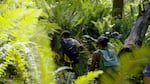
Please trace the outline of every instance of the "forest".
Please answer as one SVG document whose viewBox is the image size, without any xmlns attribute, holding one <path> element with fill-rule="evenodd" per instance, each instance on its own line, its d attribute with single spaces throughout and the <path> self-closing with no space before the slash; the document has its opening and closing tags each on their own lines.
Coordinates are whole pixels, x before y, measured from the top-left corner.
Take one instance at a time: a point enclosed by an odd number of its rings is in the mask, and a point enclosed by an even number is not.
<svg viewBox="0 0 150 84">
<path fill-rule="evenodd" d="M 150 31 L 149 27 L 150 21 L 150 0 L 0 0 L 0 84 L 150 84 L 150 75 L 145 77 L 143 73 L 145 70 L 145 66 L 149 64 L 150 60 Z M 108 48 L 113 50 L 117 53 L 117 57 L 119 61 L 119 64 L 116 71 L 108 71 L 107 73 L 103 70 L 99 69 L 90 71 L 90 67 L 92 66 L 93 52 L 99 49 L 97 45 L 97 38 L 102 35 L 109 37 Z M 66 59 L 64 55 L 61 43 L 62 37 L 62 31 L 67 30 L 71 33 L 71 38 L 76 39 L 82 46 L 82 48 L 78 49 L 79 53 L 79 59 L 78 65 L 74 66 L 71 62 L 66 66 Z"/>
</svg>

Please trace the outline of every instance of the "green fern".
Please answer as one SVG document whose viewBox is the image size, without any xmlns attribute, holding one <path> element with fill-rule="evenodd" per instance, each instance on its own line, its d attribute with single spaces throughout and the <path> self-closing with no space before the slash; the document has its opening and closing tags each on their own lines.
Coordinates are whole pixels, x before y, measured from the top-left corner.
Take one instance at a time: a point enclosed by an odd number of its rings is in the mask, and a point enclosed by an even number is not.
<svg viewBox="0 0 150 84">
<path fill-rule="evenodd" d="M 71 84 L 90 84 L 90 81 L 96 77 L 99 77 L 97 76 L 102 75 L 103 71 L 95 71 L 93 72 L 88 72 L 88 74 L 87 75 L 78 77 L 77 80 L 76 79 L 74 83 Z"/>
<path fill-rule="evenodd" d="M 0 27 L 1 31 L 0 36 L 1 34 L 0 40 L 1 38 L 0 44 L 0 48 L 1 52 L 0 57 L 0 73 L 1 79 L 3 83 L 10 83 L 11 81 L 11 84 L 16 83 L 20 84 L 24 82 L 28 84 L 44 84 L 55 83 L 53 74 L 54 66 L 53 60 L 52 58 L 53 54 L 49 46 L 50 42 L 50 38 L 48 37 L 48 33 L 52 33 L 56 29 L 60 28 L 55 23 L 51 23 L 47 20 L 47 16 L 46 19 L 40 20 L 39 17 L 45 15 L 46 15 L 46 13 L 40 9 L 38 9 L 33 0 L 23 0 L 25 1 L 19 0 L 21 1 L 15 0 L 6 0 L 1 2 L 3 3 L 1 4 L 0 5 L 0 23 L 1 23 Z M 9 68 L 13 69 L 16 73 L 16 74 L 10 73 L 9 69 L 7 68 Z M 13 79 L 11 78 L 12 74 L 13 74 Z"/>
</svg>

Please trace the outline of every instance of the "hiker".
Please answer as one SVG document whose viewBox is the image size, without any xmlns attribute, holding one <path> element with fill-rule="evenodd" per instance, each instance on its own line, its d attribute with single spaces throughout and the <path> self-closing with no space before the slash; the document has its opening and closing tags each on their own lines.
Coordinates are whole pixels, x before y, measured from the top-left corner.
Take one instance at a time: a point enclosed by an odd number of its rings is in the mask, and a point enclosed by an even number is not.
<svg viewBox="0 0 150 84">
<path fill-rule="evenodd" d="M 105 73 L 108 69 L 111 70 L 115 70 L 116 66 L 118 65 L 118 61 L 117 54 L 115 53 L 116 52 L 110 49 L 108 49 L 107 44 L 109 42 L 109 38 L 105 36 L 99 36 L 97 39 L 97 46 L 100 48 L 98 50 L 94 51 L 92 58 L 92 63 L 90 69 L 90 71 L 94 71 L 96 69 L 103 70 Z"/>
<path fill-rule="evenodd" d="M 78 65 L 80 60 L 79 57 L 79 49 L 83 48 L 82 44 L 78 41 L 75 39 L 71 38 L 71 35 L 69 31 L 68 30 L 64 30 L 61 35 L 62 37 L 62 41 L 61 42 L 63 54 L 62 59 L 64 59 L 65 64 L 67 65 L 71 65 L 74 71 L 75 71 L 76 77 L 80 75 L 79 72 L 79 70 L 77 70 Z"/>
<path fill-rule="evenodd" d="M 75 64 L 79 62 L 79 48 L 83 46 L 77 41 L 77 40 L 70 37 L 71 35 L 69 31 L 68 30 L 64 30 L 61 35 L 62 37 L 62 42 L 61 40 L 63 54 L 63 58 L 66 62 L 71 63 L 71 61 L 74 65 Z"/>
</svg>

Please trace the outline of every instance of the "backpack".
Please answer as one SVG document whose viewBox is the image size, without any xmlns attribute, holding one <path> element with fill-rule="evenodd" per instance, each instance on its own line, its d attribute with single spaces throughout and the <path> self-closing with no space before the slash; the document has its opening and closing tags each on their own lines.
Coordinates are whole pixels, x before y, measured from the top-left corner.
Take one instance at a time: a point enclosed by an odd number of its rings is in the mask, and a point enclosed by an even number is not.
<svg viewBox="0 0 150 84">
<path fill-rule="evenodd" d="M 117 56 L 117 55 L 114 50 L 102 49 L 99 50 L 99 51 L 101 54 L 101 60 L 100 64 L 101 68 L 100 66 L 101 69 L 105 69 L 105 67 L 108 67 L 106 68 L 116 66 L 120 63 L 119 62 Z"/>
<path fill-rule="evenodd" d="M 79 59 L 79 53 L 75 43 L 71 41 L 73 40 L 69 39 L 62 39 L 61 44 L 64 55 L 65 53 L 69 58 L 69 59 L 75 63 L 77 63 Z"/>
</svg>

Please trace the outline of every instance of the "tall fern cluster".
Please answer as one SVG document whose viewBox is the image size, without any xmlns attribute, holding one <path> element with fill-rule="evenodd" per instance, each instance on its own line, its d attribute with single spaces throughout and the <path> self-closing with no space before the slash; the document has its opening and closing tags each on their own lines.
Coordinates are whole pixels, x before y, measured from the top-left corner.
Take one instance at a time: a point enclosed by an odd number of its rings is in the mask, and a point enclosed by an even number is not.
<svg viewBox="0 0 150 84">
<path fill-rule="evenodd" d="M 45 84 L 54 83 L 53 75 L 54 65 L 52 58 L 53 54 L 49 45 L 50 43 L 50 38 L 48 37 L 48 33 L 52 33 L 54 29 L 59 27 L 54 23 L 49 23 L 47 19 L 40 19 L 38 18 L 42 16 L 47 14 L 42 11 L 42 9 L 37 9 L 36 2 L 33 1 L 35 0 L 2 0 L 0 6 L 0 34 L 0 81 L 3 83 L 20 84 L 24 83 L 31 84 Z"/>
<path fill-rule="evenodd" d="M 36 3 L 37 1 L 39 7 L 43 8 L 44 11 L 48 13 L 49 13 L 49 20 L 56 23 L 63 29 L 67 29 L 75 32 L 72 32 L 73 35 L 77 35 L 81 34 L 81 33 L 87 26 L 92 27 L 93 23 L 90 21 L 96 21 L 99 19 L 97 18 L 102 18 L 110 14 L 111 1 L 109 0 L 77 0 L 68 0 L 70 1 L 62 0 L 36 0 Z"/>
</svg>

